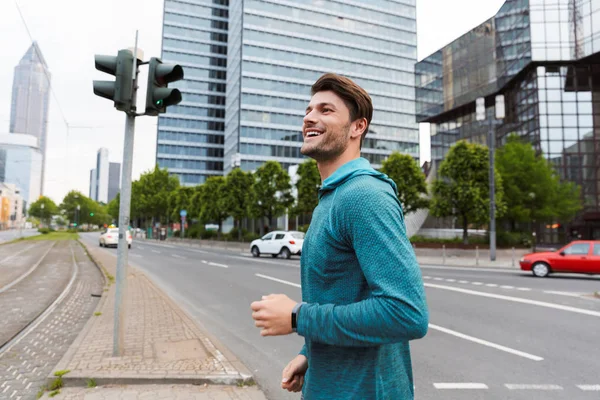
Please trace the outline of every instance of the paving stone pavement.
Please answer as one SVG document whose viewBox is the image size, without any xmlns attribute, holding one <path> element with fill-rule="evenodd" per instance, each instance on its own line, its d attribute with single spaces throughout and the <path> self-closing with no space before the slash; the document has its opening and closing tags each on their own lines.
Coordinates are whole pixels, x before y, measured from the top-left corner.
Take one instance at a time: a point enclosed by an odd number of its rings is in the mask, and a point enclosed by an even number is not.
<svg viewBox="0 0 600 400">
<path fill-rule="evenodd" d="M 67 296 L 59 303 L 57 308 L 41 323 L 26 336 L 22 337 L 14 346 L 0 355 L 0 399 L 33 400 L 41 387 L 46 383 L 47 376 L 63 356 L 93 313 L 98 303 L 98 298 L 90 295 L 102 293 L 104 281 L 96 266 L 92 263 L 76 241 L 64 242 L 62 249 L 71 257 L 72 248 L 78 268 L 78 274 Z"/>
<path fill-rule="evenodd" d="M 52 399 L 65 400 L 174 400 L 266 400 L 266 398 L 260 390 L 254 387 L 243 387 L 211 385 L 202 386 L 188 385 L 110 385 L 106 386 L 93 388 L 64 388 Z M 45 394 L 43 399 L 49 399 L 48 394 Z"/>
<path fill-rule="evenodd" d="M 116 383 L 156 383 L 160 381 L 164 383 L 191 383 L 234 384 L 248 381 L 251 377 L 249 370 L 232 354 L 192 320 L 184 311 L 150 281 L 147 276 L 135 268 L 129 267 L 127 283 L 127 295 L 124 300 L 125 310 L 125 326 L 124 353 L 122 357 L 113 357 L 114 304 L 116 285 L 112 285 L 103 297 L 99 310 L 102 314 L 90 321 L 63 360 L 56 366 L 54 370 L 71 370 L 64 378 L 67 386 L 84 385 L 87 378 L 94 377 L 99 384 Z M 116 268 L 116 257 L 112 254 L 88 245 L 87 250 L 101 267 L 114 276 Z"/>
<path fill-rule="evenodd" d="M 39 246 L 42 251 L 31 249 L 30 253 L 36 253 L 36 257 L 31 258 L 28 270 L 37 263 L 44 254 L 46 255 L 37 268 L 25 278 L 9 289 L 0 294 L 0 310 L 2 310 L 2 323 L 0 327 L 0 345 L 4 344 L 31 322 L 49 306 L 62 292 L 66 287 L 73 273 L 73 263 L 69 242 L 63 241 L 56 243 L 43 243 Z M 54 244 L 52 248 L 48 247 Z"/>
</svg>

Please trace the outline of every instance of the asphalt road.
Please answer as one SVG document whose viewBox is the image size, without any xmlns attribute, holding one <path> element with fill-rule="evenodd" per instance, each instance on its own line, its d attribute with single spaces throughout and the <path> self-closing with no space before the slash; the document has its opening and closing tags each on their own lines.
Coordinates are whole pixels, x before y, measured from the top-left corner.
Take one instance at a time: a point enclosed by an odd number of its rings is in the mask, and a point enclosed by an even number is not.
<svg viewBox="0 0 600 400">
<path fill-rule="evenodd" d="M 469 268 L 422 266 L 431 316 L 429 333 L 423 340 L 411 342 L 417 399 L 600 399 L 600 348 L 598 344 L 600 323 L 600 301 L 590 294 L 600 290 L 600 277 L 566 275 L 540 279 L 516 270 L 480 270 Z M 253 259 L 247 254 L 189 248 L 135 240 L 130 253 L 130 263 L 143 269 L 171 296 L 237 355 L 254 373 L 259 384 L 271 400 L 299 399 L 299 395 L 292 395 L 279 389 L 281 370 L 300 349 L 304 340 L 297 336 L 262 339 L 250 316 L 250 303 L 268 293 L 283 293 L 300 301 L 300 275 L 298 259 L 287 260 L 267 258 Z M 84 234 L 83 239 L 97 246 L 97 234 Z M 106 249 L 114 254 L 116 249 Z"/>
</svg>

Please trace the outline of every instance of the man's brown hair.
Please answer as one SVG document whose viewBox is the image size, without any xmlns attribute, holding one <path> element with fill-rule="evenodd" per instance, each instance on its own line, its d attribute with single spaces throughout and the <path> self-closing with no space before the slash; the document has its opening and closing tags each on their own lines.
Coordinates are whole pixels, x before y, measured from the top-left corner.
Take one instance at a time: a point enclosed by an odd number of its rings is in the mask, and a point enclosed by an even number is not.
<svg viewBox="0 0 600 400">
<path fill-rule="evenodd" d="M 370 125 L 373 113 L 372 101 L 369 95 L 365 90 L 350 79 L 333 73 L 327 73 L 318 79 L 311 88 L 311 95 L 324 91 L 331 91 L 337 94 L 344 102 L 350 112 L 350 119 L 352 123 L 358 119 L 366 118 L 367 122 L 367 126 L 361 137 L 361 147 Z"/>
</svg>

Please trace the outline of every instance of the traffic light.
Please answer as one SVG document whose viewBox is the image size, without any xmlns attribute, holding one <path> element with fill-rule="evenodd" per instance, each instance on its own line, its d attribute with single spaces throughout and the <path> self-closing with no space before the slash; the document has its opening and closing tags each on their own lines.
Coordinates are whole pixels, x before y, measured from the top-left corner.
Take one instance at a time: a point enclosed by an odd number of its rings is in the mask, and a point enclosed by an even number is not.
<svg viewBox="0 0 600 400">
<path fill-rule="evenodd" d="M 89 215 L 92 217 L 94 216 L 94 213 L 92 212 L 91 211 Z"/>
<path fill-rule="evenodd" d="M 168 89 L 169 83 L 183 79 L 184 73 L 181 66 L 174 64 L 165 64 L 158 58 L 152 57 L 149 62 L 148 82 L 147 89 L 145 115 L 156 116 L 160 113 L 165 113 L 168 106 L 175 105 L 181 102 L 182 98 L 181 92 L 175 88 Z"/>
<path fill-rule="evenodd" d="M 95 68 L 100 71 L 116 76 L 115 81 L 93 81 L 93 86 L 94 94 L 114 101 L 114 105 L 117 110 L 124 111 L 130 111 L 132 107 L 133 81 L 134 77 L 133 64 L 133 53 L 129 50 L 120 50 L 117 56 L 95 55 Z"/>
</svg>

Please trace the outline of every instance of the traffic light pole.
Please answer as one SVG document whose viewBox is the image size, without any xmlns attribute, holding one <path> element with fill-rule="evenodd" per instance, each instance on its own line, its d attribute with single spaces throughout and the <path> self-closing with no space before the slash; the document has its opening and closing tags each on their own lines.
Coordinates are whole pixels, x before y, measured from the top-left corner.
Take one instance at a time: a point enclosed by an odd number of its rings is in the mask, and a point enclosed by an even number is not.
<svg viewBox="0 0 600 400">
<path fill-rule="evenodd" d="M 123 164 L 121 182 L 119 217 L 119 232 L 117 262 L 115 305 L 114 320 L 113 353 L 113 357 L 120 357 L 124 355 L 125 322 L 125 304 L 127 289 L 128 250 L 127 235 L 130 219 L 131 190 L 132 182 L 132 165 L 134 145 L 137 89 L 137 55 L 138 33 L 136 30 L 135 48 L 133 57 L 132 106 L 130 111 L 126 112 L 126 120 L 124 141 Z"/>
<path fill-rule="evenodd" d="M 489 227 L 490 243 L 490 261 L 496 261 L 496 216 L 495 193 L 495 146 L 496 138 L 494 133 L 493 118 L 489 118 L 489 123 L 489 185 L 490 207 L 490 223 Z"/>
</svg>

